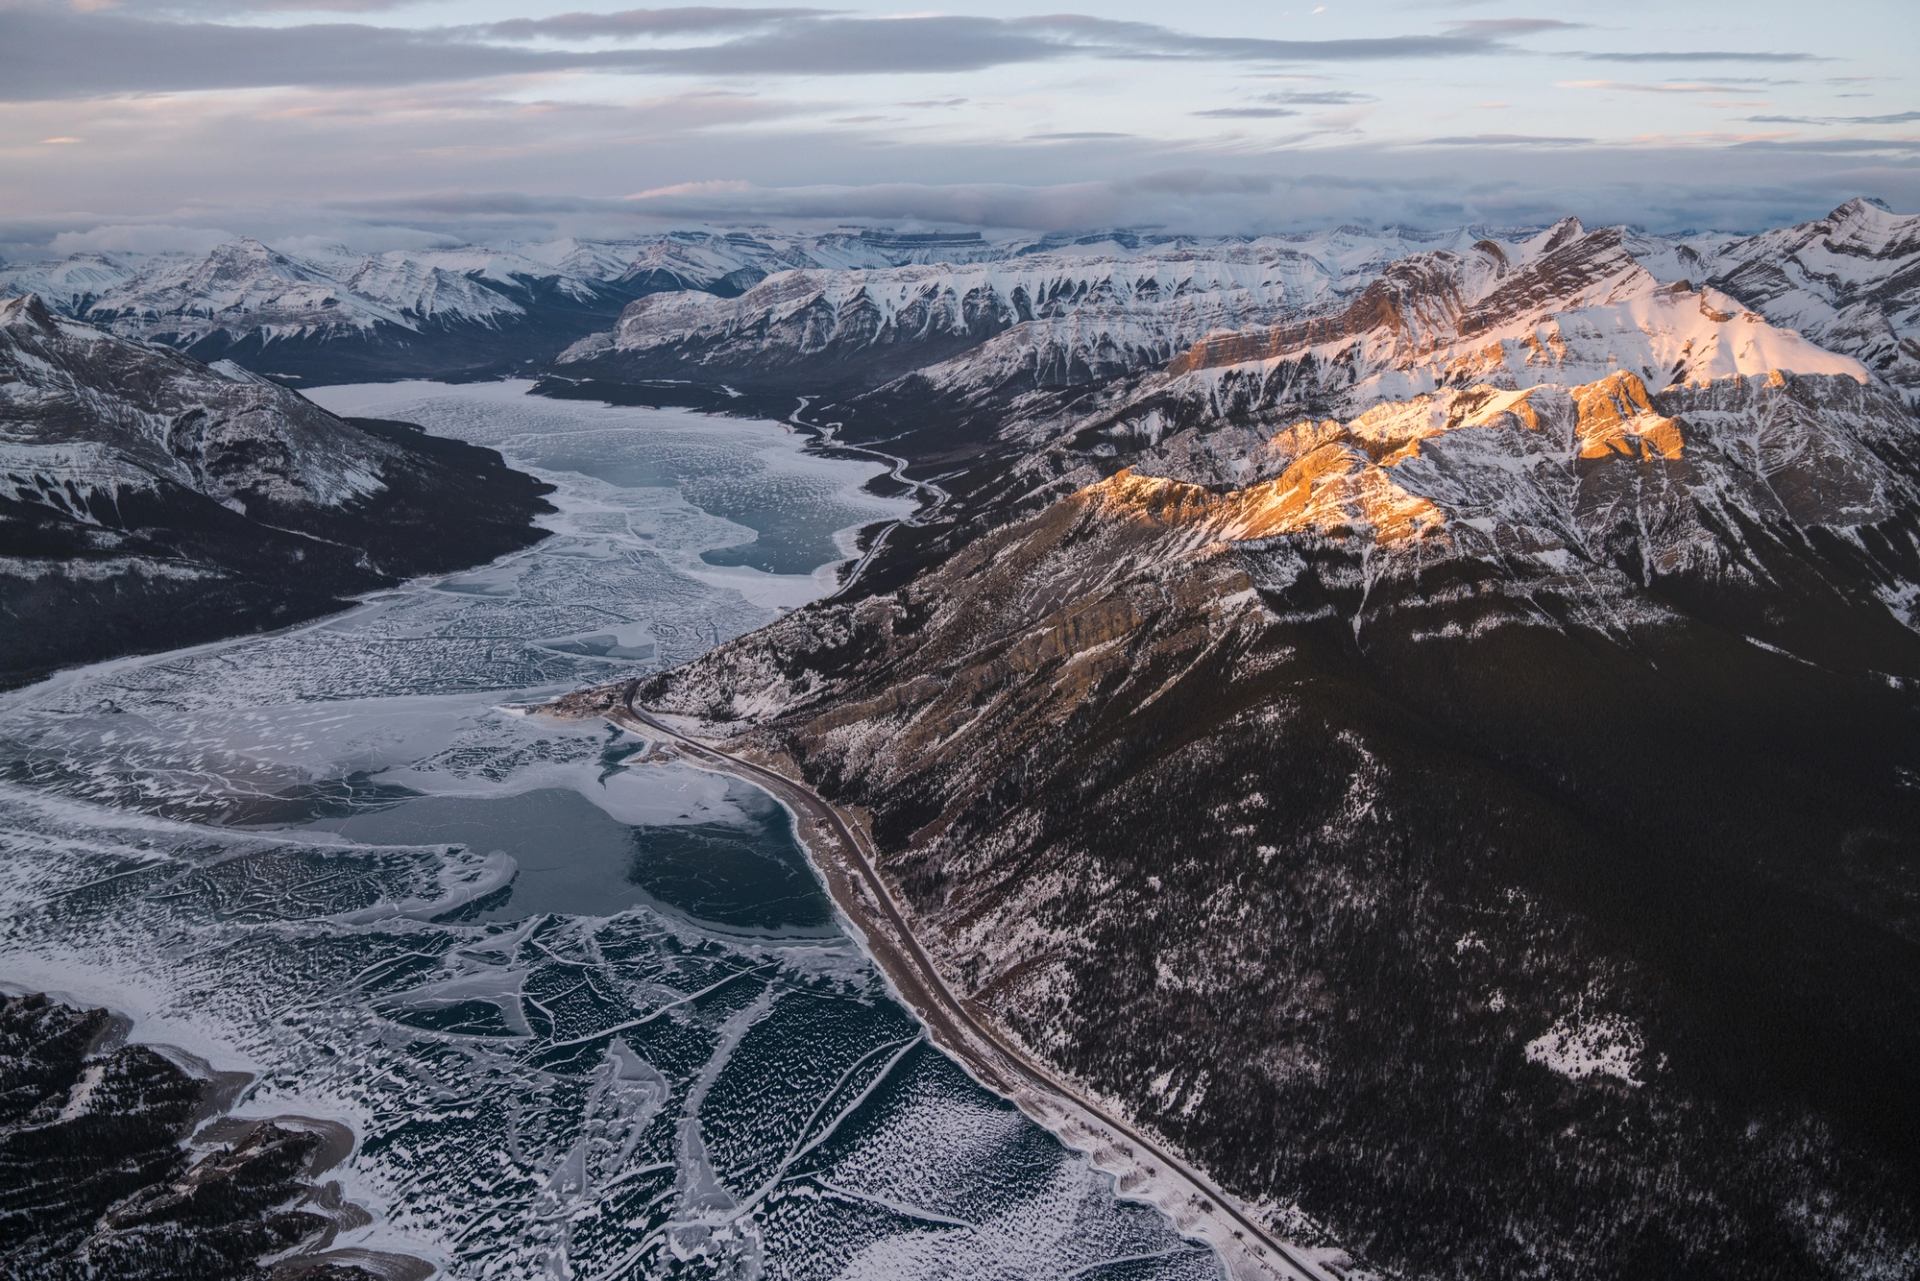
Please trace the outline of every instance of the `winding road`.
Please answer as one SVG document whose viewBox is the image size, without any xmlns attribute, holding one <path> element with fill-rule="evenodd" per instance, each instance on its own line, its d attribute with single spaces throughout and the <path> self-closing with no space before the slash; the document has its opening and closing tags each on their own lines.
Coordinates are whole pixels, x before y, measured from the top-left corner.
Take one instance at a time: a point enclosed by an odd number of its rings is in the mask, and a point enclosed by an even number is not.
<svg viewBox="0 0 1920 1281">
<path fill-rule="evenodd" d="M 835 599 L 849 593 L 884 546 L 894 529 L 902 525 L 921 526 L 934 519 L 950 499 L 949 493 L 937 484 L 907 476 L 908 459 L 868 447 L 840 441 L 837 434 L 843 423 L 818 423 L 803 418 L 815 396 L 803 395 L 786 421 L 794 427 L 817 433 L 819 445 L 873 458 L 891 465 L 890 478 L 911 491 L 923 505 L 915 513 L 887 524 L 878 534 L 829 599 Z"/>
<path fill-rule="evenodd" d="M 794 811 L 804 832 L 827 836 L 841 850 L 810 849 L 830 891 L 904 1001 L 919 1015 L 936 1041 L 987 1085 L 1010 1098 L 1074 1147 L 1113 1146 L 1152 1184 L 1174 1183 L 1186 1198 L 1151 1198 L 1175 1216 L 1184 1230 L 1213 1244 L 1235 1281 L 1276 1278 L 1286 1281 L 1339 1281 L 1337 1275 L 1269 1233 L 1214 1186 L 1207 1177 L 1147 1135 L 1080 1093 L 1003 1037 L 947 985 L 909 927 L 907 918 L 877 871 L 877 854 L 860 827 L 805 784 L 683 733 L 635 704 L 638 680 L 626 685 L 619 706 L 607 715 L 616 725 L 673 741 L 685 751 L 768 791 Z M 828 861 L 836 851 L 844 854 L 840 863 Z"/>
</svg>

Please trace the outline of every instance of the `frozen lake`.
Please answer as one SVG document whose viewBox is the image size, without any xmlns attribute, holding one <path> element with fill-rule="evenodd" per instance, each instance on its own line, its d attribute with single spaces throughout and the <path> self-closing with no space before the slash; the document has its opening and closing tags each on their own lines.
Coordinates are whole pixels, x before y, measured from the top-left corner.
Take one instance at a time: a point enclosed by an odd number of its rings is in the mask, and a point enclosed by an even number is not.
<svg viewBox="0 0 1920 1281">
<path fill-rule="evenodd" d="M 779 807 L 757 789 L 679 764 L 635 763 L 632 742 L 603 727 L 513 716 L 504 705 L 685 660 L 830 589 L 859 527 L 909 508 L 864 490 L 881 466 L 813 455 L 780 425 L 529 397 L 524 383 L 321 387 L 307 394 L 338 413 L 402 419 L 491 447 L 558 486 L 548 541 L 482 569 L 389 592 L 345 614 L 288 632 L 78 670 L 0 699 L 0 982 L 126 1011 L 138 1035 L 256 1074 L 239 1110 L 338 1117 L 358 1135 L 343 1180 L 377 1222 L 349 1241 L 431 1258 L 453 1277 L 1215 1278 L 1218 1262 L 936 1051 L 839 926 Z"/>
</svg>

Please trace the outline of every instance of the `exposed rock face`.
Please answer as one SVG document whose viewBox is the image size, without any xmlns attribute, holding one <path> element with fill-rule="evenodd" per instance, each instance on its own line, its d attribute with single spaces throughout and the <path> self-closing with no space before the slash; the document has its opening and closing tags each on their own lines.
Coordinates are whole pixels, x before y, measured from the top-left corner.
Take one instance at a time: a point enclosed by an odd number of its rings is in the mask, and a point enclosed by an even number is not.
<svg viewBox="0 0 1920 1281">
<path fill-rule="evenodd" d="M 230 364 L 209 367 L 165 348 L 129 341 L 52 314 L 37 296 L 0 301 L 0 618 L 8 620 L 0 646 L 0 684 L 19 683 L 53 667 L 129 651 L 158 649 L 307 617 L 341 606 L 343 597 L 415 575 L 483 561 L 535 540 L 531 519 L 546 508 L 535 481 L 506 468 L 496 453 L 429 437 L 405 425 L 343 422 L 297 395 Z"/>
</svg>

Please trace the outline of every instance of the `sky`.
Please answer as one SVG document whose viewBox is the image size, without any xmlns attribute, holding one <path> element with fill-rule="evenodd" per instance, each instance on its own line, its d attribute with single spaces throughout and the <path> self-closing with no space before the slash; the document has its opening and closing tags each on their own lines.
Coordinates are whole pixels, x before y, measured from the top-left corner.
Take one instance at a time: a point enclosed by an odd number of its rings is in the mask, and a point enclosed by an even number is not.
<svg viewBox="0 0 1920 1281">
<path fill-rule="evenodd" d="M 1182 3 L 981 0 L 925 10 L 870 3 L 640 8 L 593 0 L 0 0 L 0 256 L 199 249 L 244 233 L 290 248 L 321 240 L 367 249 L 564 236 L 613 237 L 691 224 L 867 224 L 1039 231 L 1134 227 L 1212 234 L 1295 230 L 1338 223 L 1524 226 L 1567 215 L 1658 230 L 1748 230 L 1816 216 L 1857 194 L 1920 210 L 1920 22 L 1909 0 L 1624 0 L 1546 5 L 1489 0 L 1186 0 Z"/>
</svg>

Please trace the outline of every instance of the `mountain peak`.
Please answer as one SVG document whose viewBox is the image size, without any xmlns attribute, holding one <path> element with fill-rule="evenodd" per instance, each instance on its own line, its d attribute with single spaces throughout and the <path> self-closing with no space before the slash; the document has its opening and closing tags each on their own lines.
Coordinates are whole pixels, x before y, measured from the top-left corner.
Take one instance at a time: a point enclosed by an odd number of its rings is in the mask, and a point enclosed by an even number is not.
<svg viewBox="0 0 1920 1281">
<path fill-rule="evenodd" d="M 17 328 L 31 329 L 43 332 L 52 332 L 55 325 L 54 317 L 38 293 L 27 293 L 13 298 L 0 299 L 0 328 L 12 329 Z"/>
<path fill-rule="evenodd" d="M 211 251 L 210 257 L 226 261 L 272 261 L 281 259 L 283 255 L 255 237 L 242 237 L 235 240 L 220 244 Z"/>
<path fill-rule="evenodd" d="M 1894 213 L 1883 201 L 1858 196 L 1834 210 L 1826 219 L 1828 243 L 1849 252 L 1874 257 L 1910 255 L 1920 248 L 1920 218 Z"/>
<path fill-rule="evenodd" d="M 1893 213 L 1891 207 L 1882 199 L 1875 197 L 1858 196 L 1845 202 L 1833 210 L 1828 216 L 1829 220 L 1838 223 L 1854 221 L 1864 218 L 1871 218 L 1874 214 L 1889 215 Z"/>
<path fill-rule="evenodd" d="M 1542 253 L 1551 252 L 1579 239 L 1587 233 L 1581 220 L 1576 216 L 1569 215 L 1557 221 L 1537 237 L 1535 242 Z"/>
</svg>

